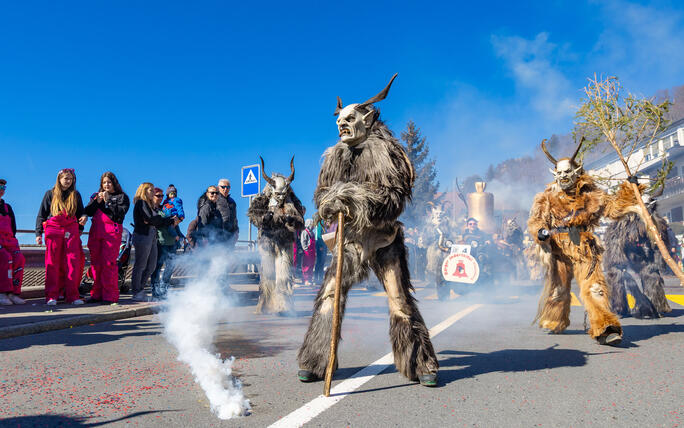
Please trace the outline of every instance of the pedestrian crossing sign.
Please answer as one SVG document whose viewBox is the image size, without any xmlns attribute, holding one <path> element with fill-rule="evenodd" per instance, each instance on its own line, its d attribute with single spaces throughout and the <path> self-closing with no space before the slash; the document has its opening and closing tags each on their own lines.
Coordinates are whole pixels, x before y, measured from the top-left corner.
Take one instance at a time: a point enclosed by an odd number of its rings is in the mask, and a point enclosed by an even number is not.
<svg viewBox="0 0 684 428">
<path fill-rule="evenodd" d="M 260 165 L 250 165 L 248 166 L 243 166 L 241 174 L 241 197 L 247 197 L 256 195 L 260 193 Z"/>
</svg>

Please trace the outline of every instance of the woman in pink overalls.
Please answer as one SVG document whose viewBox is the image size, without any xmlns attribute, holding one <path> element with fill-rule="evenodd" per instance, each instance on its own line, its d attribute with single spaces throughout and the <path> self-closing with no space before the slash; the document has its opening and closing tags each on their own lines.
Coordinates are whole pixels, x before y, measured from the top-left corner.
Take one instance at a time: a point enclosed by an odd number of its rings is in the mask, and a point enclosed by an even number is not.
<svg viewBox="0 0 684 428">
<path fill-rule="evenodd" d="M 25 304 L 24 300 L 20 298 L 21 289 L 25 259 L 20 250 L 18 242 L 16 238 L 16 220 L 11 206 L 3 200 L 7 183 L 5 179 L 0 179 L 0 305 Z"/>
<path fill-rule="evenodd" d="M 85 208 L 85 214 L 93 218 L 88 239 L 88 243 L 94 283 L 91 292 L 89 302 L 117 303 L 119 298 L 117 257 L 119 253 L 123 229 L 122 223 L 130 206 L 129 198 L 123 191 L 115 175 L 111 172 L 105 172 L 101 177 L 99 192 L 92 195 L 89 203 Z"/>
<path fill-rule="evenodd" d="M 82 277 L 84 257 L 80 237 L 80 233 L 87 220 L 80 193 L 75 189 L 76 179 L 74 169 L 63 169 L 58 174 L 55 186 L 46 192 L 40 207 L 36 221 L 36 243 L 41 245 L 43 231 L 45 235 L 45 295 L 47 304 L 51 306 L 56 305 L 59 297 L 63 295 L 68 303 L 79 305 L 85 303 L 80 298 L 78 287 Z"/>
</svg>

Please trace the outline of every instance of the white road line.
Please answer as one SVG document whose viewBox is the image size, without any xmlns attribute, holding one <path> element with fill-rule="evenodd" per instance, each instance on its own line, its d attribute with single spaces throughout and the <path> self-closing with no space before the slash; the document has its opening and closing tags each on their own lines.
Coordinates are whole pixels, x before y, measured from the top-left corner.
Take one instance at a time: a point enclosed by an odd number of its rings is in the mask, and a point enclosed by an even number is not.
<svg viewBox="0 0 684 428">
<path fill-rule="evenodd" d="M 390 352 L 331 389 L 331 393 L 330 397 L 320 396 L 291 413 L 269 426 L 269 428 L 279 428 L 300 427 L 338 402 L 393 364 L 393 354 Z M 475 304 L 451 316 L 430 329 L 430 336 L 433 337 L 440 333 L 462 318 L 484 305 L 481 304 Z"/>
</svg>

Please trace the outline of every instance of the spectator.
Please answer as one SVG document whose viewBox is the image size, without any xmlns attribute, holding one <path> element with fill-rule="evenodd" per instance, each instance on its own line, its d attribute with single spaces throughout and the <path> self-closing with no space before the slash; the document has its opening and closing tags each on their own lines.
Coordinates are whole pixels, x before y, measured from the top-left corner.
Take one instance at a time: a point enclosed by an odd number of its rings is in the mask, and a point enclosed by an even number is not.
<svg viewBox="0 0 684 428">
<path fill-rule="evenodd" d="M 328 232 L 327 231 L 322 221 L 317 224 L 315 237 L 316 239 L 316 259 L 315 266 L 314 279 L 316 283 L 322 283 L 323 279 L 324 279 L 325 267 L 327 257 L 328 249 L 323 239 L 323 235 Z"/>
<path fill-rule="evenodd" d="M 178 225 L 166 228 L 160 228 L 157 230 L 158 246 L 158 256 L 155 270 L 152 274 L 151 280 L 153 290 L 158 290 L 159 296 L 165 296 L 170 282 L 174 267 L 173 263 L 176 251 L 179 245 L 179 240 L 183 236 Z M 170 217 L 177 216 L 179 221 L 183 220 L 185 216 L 181 199 L 177 197 L 177 189 L 171 184 L 167 189 L 166 194 L 166 198 L 161 206 L 161 213 L 163 217 Z M 155 189 L 155 201 L 161 193 L 161 189 Z M 166 265 L 162 275 L 161 269 L 164 264 Z"/>
<path fill-rule="evenodd" d="M 85 214 L 93 218 L 88 239 L 93 280 L 93 287 L 90 293 L 89 302 L 117 303 L 119 299 L 118 274 L 117 258 L 122 240 L 123 226 L 122 224 L 130 206 L 129 198 L 123 191 L 115 175 L 111 172 L 105 172 L 101 177 L 99 191 L 91 196 L 89 204 L 85 208 Z"/>
<path fill-rule="evenodd" d="M 16 304 L 21 305 L 27 303 L 20 297 L 24 271 L 25 259 L 20 250 L 19 244 L 16 238 L 16 233 L 17 229 L 15 216 L 11 206 L 3 200 L 7 184 L 6 180 L 0 178 L 0 305 L 11 305 Z M 7 271 L 7 275 L 3 274 Z"/>
<path fill-rule="evenodd" d="M 133 269 L 131 286 L 134 301 L 148 301 L 149 299 L 144 289 L 145 284 L 156 267 L 157 251 L 157 233 L 156 228 L 160 228 L 178 224 L 178 217 L 163 218 L 155 208 L 161 204 L 163 197 L 163 192 L 155 193 L 153 183 L 145 182 L 138 187 L 134 199 L 134 232 L 132 240 L 135 251 L 135 260 Z M 159 294 L 159 289 L 153 289 L 153 293 Z M 159 195 L 155 202 L 155 194 Z"/>
<path fill-rule="evenodd" d="M 231 185 L 228 179 L 223 178 L 219 180 L 218 189 L 220 195 L 216 203 L 222 219 L 222 239 L 232 248 L 235 244 L 239 236 L 239 229 L 238 225 L 235 201 L 231 198 L 230 193 Z"/>
<path fill-rule="evenodd" d="M 302 269 L 302 278 L 304 282 L 304 285 L 312 285 L 313 274 L 316 258 L 316 254 L 315 235 L 313 229 L 314 224 L 312 219 L 307 219 L 305 222 L 305 226 L 300 235 L 300 242 L 302 250 L 302 259 L 301 263 Z"/>
<path fill-rule="evenodd" d="M 189 224 L 186 233 L 186 238 L 187 244 L 184 251 L 192 250 L 197 247 L 197 230 L 198 218 L 194 218 Z"/>
<path fill-rule="evenodd" d="M 218 188 L 212 185 L 208 187 L 206 192 L 198 199 L 198 220 L 197 227 L 200 238 L 200 242 L 205 243 L 211 243 L 221 239 L 223 222 L 221 213 L 217 206 L 217 202 L 220 200 Z"/>
<path fill-rule="evenodd" d="M 83 273 L 84 257 L 80 238 L 80 234 L 87 220 L 80 193 L 75 189 L 76 179 L 74 169 L 61 169 L 58 174 L 54 187 L 46 192 L 40 206 L 36 221 L 36 243 L 41 246 L 43 232 L 45 232 L 45 268 L 46 272 L 45 281 L 45 297 L 48 305 L 53 306 L 57 304 L 57 299 L 64 293 L 67 302 L 76 305 L 80 305 L 84 303 L 80 298 L 78 288 Z"/>
<path fill-rule="evenodd" d="M 162 212 L 165 217 L 172 217 L 176 216 L 182 222 L 185 217 L 182 200 L 177 195 L 177 188 L 171 183 L 166 190 L 166 197 L 162 203 Z M 176 241 L 180 241 L 183 237 L 179 225 L 169 229 L 169 233 Z"/>
</svg>

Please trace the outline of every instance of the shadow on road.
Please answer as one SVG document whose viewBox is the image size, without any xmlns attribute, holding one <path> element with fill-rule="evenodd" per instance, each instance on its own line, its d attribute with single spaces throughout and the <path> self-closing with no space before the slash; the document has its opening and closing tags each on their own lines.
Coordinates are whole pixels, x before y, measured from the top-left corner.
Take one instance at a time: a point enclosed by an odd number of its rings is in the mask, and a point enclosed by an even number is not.
<svg viewBox="0 0 684 428">
<path fill-rule="evenodd" d="M 103 422 L 91 423 L 86 422 L 88 418 L 84 417 L 78 417 L 62 415 L 44 415 L 26 416 L 0 419 L 0 425 L 4 427 L 15 427 L 19 428 L 34 427 L 58 427 L 62 428 L 73 427 L 93 427 L 104 426 L 116 422 L 148 414 L 170 412 L 174 412 L 178 410 L 160 410 L 158 411 L 143 411 L 134 413 L 115 419 Z"/>
<path fill-rule="evenodd" d="M 638 347 L 637 342 L 658 336 L 673 333 L 684 333 L 684 324 L 641 324 L 639 325 L 623 325 L 623 341 L 620 347 L 630 348 L 631 347 Z"/>
<path fill-rule="evenodd" d="M 445 360 L 440 360 L 439 382 L 443 385 L 462 379 L 493 372 L 516 372 L 533 371 L 566 367 L 578 367 L 586 365 L 588 356 L 592 354 L 574 349 L 557 349 L 558 344 L 545 349 L 508 349 L 496 351 L 489 353 L 481 353 L 462 351 L 443 351 L 439 354 L 455 355 Z"/>
<path fill-rule="evenodd" d="M 148 323 L 137 320 L 130 319 L 125 320 L 81 326 L 77 329 L 65 329 L 7 339 L 2 339 L 3 350 L 7 351 L 24 349 L 34 345 L 50 345 L 83 346 L 111 342 L 127 337 L 141 337 L 158 335 L 158 331 L 144 331 L 149 329 L 156 328 L 158 324 L 152 322 Z"/>
</svg>

